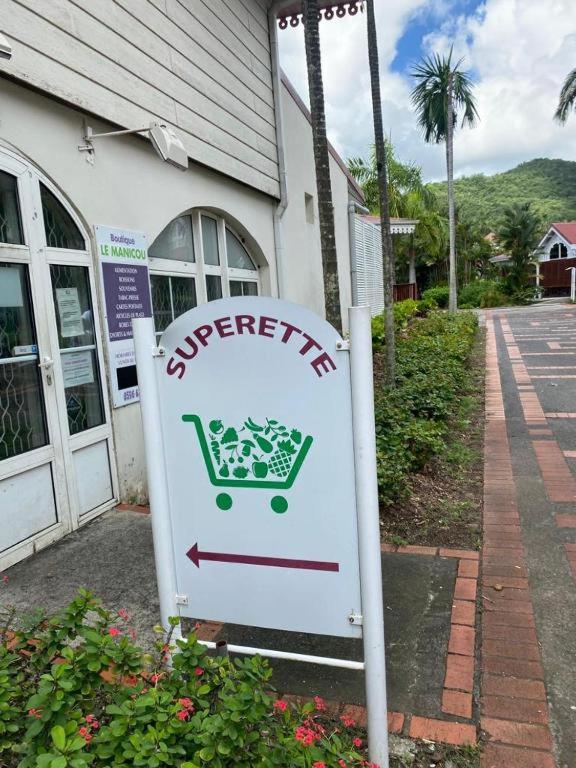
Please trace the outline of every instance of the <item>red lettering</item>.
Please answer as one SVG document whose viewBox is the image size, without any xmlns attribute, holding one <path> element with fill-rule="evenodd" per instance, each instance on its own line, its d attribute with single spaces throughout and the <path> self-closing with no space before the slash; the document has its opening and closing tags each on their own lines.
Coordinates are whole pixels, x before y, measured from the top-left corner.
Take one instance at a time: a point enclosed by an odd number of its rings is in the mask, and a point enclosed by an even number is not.
<svg viewBox="0 0 576 768">
<path fill-rule="evenodd" d="M 208 325 L 203 325 L 195 329 L 193 333 L 197 338 L 201 344 L 205 347 L 207 346 L 207 339 L 213 332 L 212 326 Z"/>
<path fill-rule="evenodd" d="M 185 351 L 179 347 L 175 350 L 178 355 L 187 360 L 193 359 L 196 355 L 198 351 L 198 348 L 196 343 L 191 337 L 187 336 L 184 341 L 191 347 L 192 351 L 191 353 Z"/>
<path fill-rule="evenodd" d="M 261 316 L 260 318 L 258 334 L 265 337 L 274 338 L 274 331 L 275 325 L 279 322 L 276 319 L 265 316 Z M 272 333 L 268 333 L 267 331 L 272 331 Z"/>
<path fill-rule="evenodd" d="M 318 376 L 322 378 L 323 373 L 327 373 L 331 370 L 336 370 L 336 366 L 330 356 L 325 352 L 324 352 L 313 360 L 310 363 L 313 368 Z M 322 369 L 322 373 L 320 369 Z"/>
<path fill-rule="evenodd" d="M 235 335 L 231 324 L 230 317 L 225 317 L 214 320 L 214 324 L 221 338 L 229 337 Z"/>
<path fill-rule="evenodd" d="M 312 347 L 316 347 L 320 351 L 322 348 L 314 339 L 304 332 L 302 332 L 303 337 L 308 340 L 300 350 L 300 355 L 305 355 Z"/>
<path fill-rule="evenodd" d="M 186 368 L 185 363 L 180 361 L 176 362 L 173 357 L 168 361 L 166 370 L 168 375 L 173 376 L 171 375 L 177 374 L 179 380 L 182 378 L 185 372 Z"/>
<path fill-rule="evenodd" d="M 293 332 L 301 334 L 302 332 L 300 329 L 284 321 L 280 321 L 280 325 L 285 327 L 286 329 L 281 339 L 282 343 L 287 343 L 291 336 Z"/>
<path fill-rule="evenodd" d="M 238 334 L 242 335 L 245 329 L 249 332 L 247 333 L 254 335 L 255 333 L 254 327 L 255 321 L 254 316 L 248 315 L 237 315 L 235 318 L 236 326 Z"/>
</svg>

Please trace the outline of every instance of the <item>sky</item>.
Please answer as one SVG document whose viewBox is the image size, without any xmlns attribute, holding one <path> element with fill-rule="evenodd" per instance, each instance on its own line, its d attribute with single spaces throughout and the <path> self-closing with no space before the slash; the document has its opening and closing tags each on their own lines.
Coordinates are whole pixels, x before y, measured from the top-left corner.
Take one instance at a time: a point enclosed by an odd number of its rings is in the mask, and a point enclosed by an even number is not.
<svg viewBox="0 0 576 768">
<path fill-rule="evenodd" d="M 459 128 L 455 139 L 455 172 L 457 176 L 504 171 L 524 161 L 539 157 L 576 160 L 576 113 L 561 127 L 553 119 L 561 86 L 567 74 L 576 67 L 576 0 L 374 0 L 378 35 L 384 125 L 401 161 L 413 161 L 422 167 L 426 181 L 445 178 L 445 146 L 425 144 L 410 102 L 411 69 L 421 58 L 434 52 L 447 53 L 451 46 L 474 80 L 474 93 L 480 118 L 475 128 Z M 374 138 L 366 46 L 365 13 L 320 22 L 328 137 L 345 160 L 353 156 L 367 157 Z M 278 31 L 282 67 L 307 104 L 308 94 L 302 26 Z"/>
</svg>

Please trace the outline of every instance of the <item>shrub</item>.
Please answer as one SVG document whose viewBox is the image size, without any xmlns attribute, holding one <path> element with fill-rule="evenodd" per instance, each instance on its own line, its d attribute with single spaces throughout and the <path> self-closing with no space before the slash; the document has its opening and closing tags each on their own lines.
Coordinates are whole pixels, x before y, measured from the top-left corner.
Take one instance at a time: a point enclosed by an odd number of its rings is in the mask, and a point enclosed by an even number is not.
<svg viewBox="0 0 576 768">
<path fill-rule="evenodd" d="M 444 309 L 448 307 L 449 299 L 449 287 L 445 285 L 441 285 L 426 289 L 422 294 L 422 299 L 426 301 L 431 299 L 440 308 Z"/>
<path fill-rule="evenodd" d="M 485 292 L 482 296 L 480 303 L 480 308 L 491 308 L 505 305 L 510 303 L 509 298 L 501 291 L 497 289 Z"/>
<path fill-rule="evenodd" d="M 87 592 L 83 592 L 59 615 L 33 623 L 29 628 L 12 633 L 0 629 L 0 764 L 8 768 L 92 768 L 146 766 L 153 768 L 226 768 L 233 766 L 240 768 L 308 768 L 317 762 L 335 768 L 342 761 L 349 766 L 366 765 L 361 742 L 350 721 L 335 724 L 327 717 L 322 699 L 296 706 L 269 695 L 271 672 L 268 662 L 258 657 L 232 660 L 210 656 L 192 633 L 186 640 L 176 640 L 171 669 L 167 664 L 169 646 L 159 639 L 155 652 L 149 656 L 134 644 L 125 612 L 115 617 Z"/>
<path fill-rule="evenodd" d="M 395 302 L 393 308 L 395 325 L 396 329 L 406 328 L 410 320 L 418 314 L 419 310 L 419 302 L 411 299 L 407 299 L 400 302 Z"/>
<path fill-rule="evenodd" d="M 409 327 L 408 332 L 397 339 L 397 386 L 393 389 L 377 384 L 375 391 L 375 412 L 379 493 L 383 504 L 390 504 L 406 495 L 408 474 L 423 469 L 431 459 L 443 452 L 452 417 L 469 386 L 468 361 L 476 335 L 477 320 L 473 313 L 460 313 L 452 317 L 443 312 L 434 312 L 425 318 L 415 318 Z"/>
<path fill-rule="evenodd" d="M 502 292 L 501 286 L 496 281 L 486 280 L 476 280 L 461 288 L 458 298 L 459 306 L 466 305 L 470 307 L 477 308 L 481 306 L 482 300 L 485 294 L 494 295 Z"/>
</svg>

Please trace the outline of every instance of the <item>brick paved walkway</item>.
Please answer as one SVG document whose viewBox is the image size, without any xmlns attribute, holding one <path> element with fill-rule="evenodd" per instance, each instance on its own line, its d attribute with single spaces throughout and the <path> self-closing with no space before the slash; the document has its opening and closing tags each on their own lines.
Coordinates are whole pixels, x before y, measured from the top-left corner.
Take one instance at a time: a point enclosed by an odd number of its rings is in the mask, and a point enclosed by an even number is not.
<svg viewBox="0 0 576 768">
<path fill-rule="evenodd" d="M 576 434 L 572 410 L 576 401 L 576 383 L 565 367 L 576 362 L 576 311 L 567 305 L 523 310 L 487 312 L 487 367 L 484 524 L 484 545 L 481 562 L 482 637 L 481 642 L 481 727 L 487 738 L 482 760 L 483 768 L 574 768 L 576 764 L 576 676 L 573 669 L 576 650 L 576 591 L 572 575 L 576 570 Z"/>
</svg>

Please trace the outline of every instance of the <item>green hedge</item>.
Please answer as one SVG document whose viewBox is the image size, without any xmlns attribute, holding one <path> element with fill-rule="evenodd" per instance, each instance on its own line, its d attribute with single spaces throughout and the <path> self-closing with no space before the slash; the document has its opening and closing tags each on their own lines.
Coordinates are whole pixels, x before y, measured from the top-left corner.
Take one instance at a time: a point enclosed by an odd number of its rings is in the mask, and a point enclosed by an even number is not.
<svg viewBox="0 0 576 768">
<path fill-rule="evenodd" d="M 410 473 L 420 470 L 434 457 L 443 452 L 451 417 L 457 409 L 459 400 L 469 388 L 468 363 L 477 332 L 477 318 L 471 313 L 460 313 L 452 317 L 441 312 L 432 312 L 427 318 L 413 318 L 406 333 L 397 336 L 397 385 L 394 390 L 376 383 L 375 403 L 379 490 L 382 503 L 389 505 L 406 494 L 407 480 Z M 383 348 L 378 342 L 375 346 L 376 353 Z"/>
</svg>

